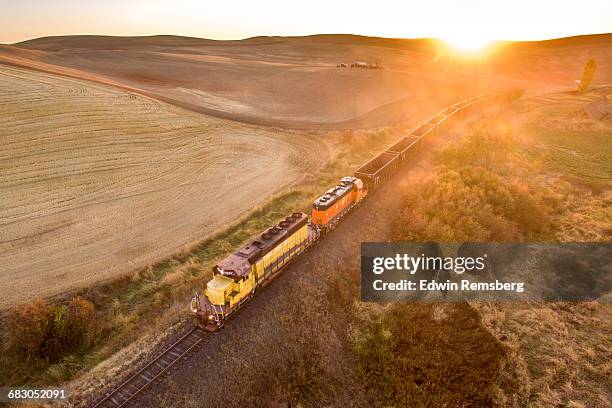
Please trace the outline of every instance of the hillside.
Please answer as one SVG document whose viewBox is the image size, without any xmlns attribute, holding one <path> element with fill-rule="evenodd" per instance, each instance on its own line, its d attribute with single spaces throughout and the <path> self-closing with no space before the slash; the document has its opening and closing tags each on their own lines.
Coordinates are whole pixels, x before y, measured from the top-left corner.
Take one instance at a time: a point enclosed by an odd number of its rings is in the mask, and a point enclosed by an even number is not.
<svg viewBox="0 0 612 408">
<path fill-rule="evenodd" d="M 170 36 L 140 37 L 71 36 L 42 38 L 0 47 L 0 292 L 0 310 L 40 296 L 57 305 L 77 288 L 95 307 L 97 327 L 91 343 L 65 352 L 60 361 L 31 360 L 29 355 L 5 352 L 0 361 L 0 384 L 67 385 L 76 401 L 92 401 L 180 333 L 189 298 L 209 280 L 214 264 L 259 232 L 295 210 L 309 211 L 315 197 L 418 125 L 421 120 L 463 96 L 518 84 L 528 91 L 522 99 L 471 116 L 434 139 L 400 171 L 343 220 L 334 232 L 294 263 L 206 344 L 141 397 L 142 406 L 487 406 L 605 406 L 609 400 L 610 312 L 609 304 L 376 304 L 359 302 L 360 242 L 393 241 L 610 241 L 611 121 L 591 120 L 581 111 L 584 105 L 602 96 L 611 97 L 612 69 L 612 34 L 532 42 L 503 43 L 485 58 L 466 60 L 445 51 L 435 39 L 408 40 L 338 35 L 299 37 L 256 37 L 234 42 Z M 599 65 L 592 90 L 580 96 L 571 91 L 588 58 L 595 58 Z M 359 60 L 381 63 L 381 70 L 336 68 L 337 63 Z"/>
<path fill-rule="evenodd" d="M 525 86 L 571 86 L 580 75 L 585 60 L 592 57 L 600 62 L 595 84 L 611 81 L 612 35 L 590 36 L 530 43 L 506 43 L 486 58 L 478 61 L 464 61 L 445 53 L 435 40 L 410 40 L 340 35 L 320 35 L 307 37 L 258 37 L 237 41 L 220 41 L 172 36 L 130 37 L 75 36 L 40 38 L 0 48 L 0 62 L 22 65 L 124 87 L 196 111 L 230 119 L 259 124 L 298 128 L 326 127 L 331 128 L 371 127 L 401 122 L 416 112 L 415 105 L 425 105 L 434 110 L 459 97 L 518 84 Z M 385 68 L 381 70 L 336 69 L 336 63 L 356 61 L 378 62 Z"/>
</svg>

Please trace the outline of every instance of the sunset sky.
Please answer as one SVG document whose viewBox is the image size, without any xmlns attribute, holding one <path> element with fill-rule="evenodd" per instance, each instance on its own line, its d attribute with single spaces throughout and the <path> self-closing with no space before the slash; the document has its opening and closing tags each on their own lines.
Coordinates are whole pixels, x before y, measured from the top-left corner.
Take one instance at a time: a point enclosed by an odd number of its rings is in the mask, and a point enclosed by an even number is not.
<svg viewBox="0 0 612 408">
<path fill-rule="evenodd" d="M 389 37 L 437 37 L 468 46 L 498 39 L 519 40 L 546 39 L 573 35 L 612 32 L 612 0 L 555 1 L 545 0 L 511 0 L 506 1 L 480 0 L 446 1 L 437 0 L 405 1 L 390 0 L 358 1 L 311 0 L 307 1 L 238 0 L 228 1 L 186 0 L 103 0 L 2 0 L 0 12 L 0 43 L 12 43 L 42 36 L 80 34 L 137 35 L 171 34 L 220 39 L 236 39 L 260 35 L 303 35 L 321 33 L 348 33 Z"/>
</svg>

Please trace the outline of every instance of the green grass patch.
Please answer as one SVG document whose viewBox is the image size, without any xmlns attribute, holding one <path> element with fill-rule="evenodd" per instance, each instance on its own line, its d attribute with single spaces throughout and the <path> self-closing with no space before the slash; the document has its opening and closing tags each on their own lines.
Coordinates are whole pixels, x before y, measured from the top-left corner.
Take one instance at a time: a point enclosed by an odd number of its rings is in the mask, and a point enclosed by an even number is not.
<svg viewBox="0 0 612 408">
<path fill-rule="evenodd" d="M 563 131 L 546 129 L 538 126 L 530 127 L 536 140 L 546 146 L 547 150 L 545 157 L 545 161 L 549 169 L 576 176 L 589 180 L 612 181 L 612 144 L 612 134 L 601 131 Z"/>
<path fill-rule="evenodd" d="M 544 166 L 544 171 L 555 172 L 574 183 L 598 192 L 608 188 L 612 179 L 612 122 L 608 120 L 591 120 L 583 113 L 581 108 L 589 100 L 566 100 L 560 99 L 559 103 L 538 105 L 533 107 L 532 116 L 519 129 L 520 134 L 528 136 L 531 140 L 530 148 L 526 150 L 532 159 L 540 159 Z"/>
</svg>

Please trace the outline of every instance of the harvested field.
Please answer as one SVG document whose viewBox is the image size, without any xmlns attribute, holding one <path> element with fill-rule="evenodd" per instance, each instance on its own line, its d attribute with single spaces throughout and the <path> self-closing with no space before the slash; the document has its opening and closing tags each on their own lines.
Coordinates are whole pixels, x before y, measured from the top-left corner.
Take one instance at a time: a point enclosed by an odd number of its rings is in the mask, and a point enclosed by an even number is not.
<svg viewBox="0 0 612 408">
<path fill-rule="evenodd" d="M 138 269 L 178 251 L 186 245 L 213 232 L 292 184 L 327 157 L 327 150 L 316 138 L 239 124 L 193 113 L 150 98 L 79 80 L 0 65 L 0 244 L 1 307 L 38 296 L 51 296 Z"/>
<path fill-rule="evenodd" d="M 516 84 L 516 80 L 470 69 L 450 67 L 444 60 L 436 60 L 435 48 L 426 40 L 400 40 L 385 46 L 389 40 L 350 36 L 264 37 L 235 41 L 216 41 L 204 39 L 169 36 L 137 37 L 72 36 L 43 38 L 8 46 L 0 46 L 0 61 L 118 86 L 205 114 L 256 124 L 306 129 L 317 128 L 336 129 L 377 127 L 401 122 L 423 110 L 434 111 L 461 97 Z M 377 60 L 386 65 L 384 70 L 337 69 L 336 62 L 356 59 Z"/>
</svg>

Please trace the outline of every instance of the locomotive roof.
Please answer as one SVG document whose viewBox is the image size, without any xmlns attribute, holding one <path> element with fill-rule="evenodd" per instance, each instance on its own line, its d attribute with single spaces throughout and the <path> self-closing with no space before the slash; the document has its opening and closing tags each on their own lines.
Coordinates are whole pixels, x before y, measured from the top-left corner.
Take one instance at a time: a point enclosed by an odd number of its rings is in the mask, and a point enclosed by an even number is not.
<svg viewBox="0 0 612 408">
<path fill-rule="evenodd" d="M 345 195 L 349 192 L 354 188 L 354 177 L 344 177 L 340 183 L 329 190 L 324 194 L 313 202 L 313 207 L 318 210 L 323 210 L 327 209 L 333 205 L 336 201 Z"/>
<path fill-rule="evenodd" d="M 290 215 L 276 225 L 268 229 L 258 236 L 254 240 L 220 262 L 215 267 L 219 272 L 226 276 L 230 275 L 233 277 L 247 277 L 251 269 L 251 266 L 281 243 L 288 237 L 300 228 L 307 224 L 308 218 L 306 214 L 297 212 Z"/>
</svg>

